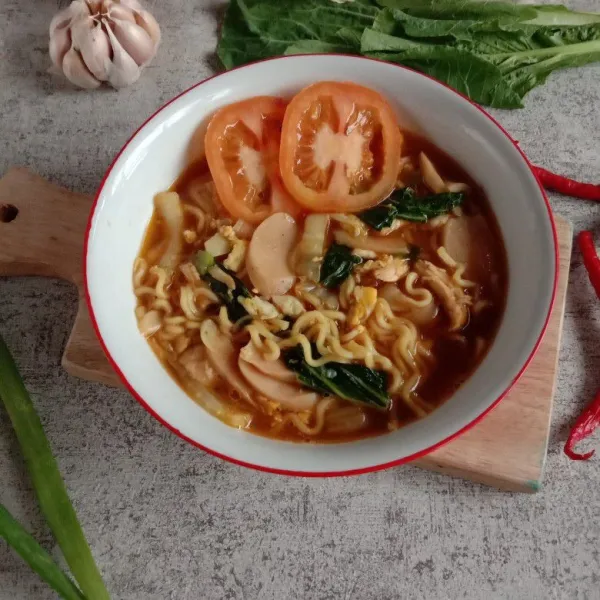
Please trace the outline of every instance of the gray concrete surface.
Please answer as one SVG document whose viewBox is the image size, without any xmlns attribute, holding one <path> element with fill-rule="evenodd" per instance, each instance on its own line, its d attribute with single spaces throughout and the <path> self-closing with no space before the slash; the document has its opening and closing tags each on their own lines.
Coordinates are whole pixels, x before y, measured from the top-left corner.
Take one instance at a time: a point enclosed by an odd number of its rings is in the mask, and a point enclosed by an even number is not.
<svg viewBox="0 0 600 600">
<path fill-rule="evenodd" d="M 569 423 L 600 385 L 600 307 L 585 277 L 580 255 L 575 250 L 572 263 L 555 410 L 544 487 L 534 496 L 514 495 L 407 467 L 356 478 L 328 480 L 298 480 L 262 474 L 229 465 L 190 447 L 163 428 L 125 393 L 72 379 L 61 370 L 59 360 L 74 315 L 76 295 L 71 286 L 57 281 L 0 279 L 0 329 L 12 349 L 37 406 L 81 520 L 114 599 L 130 600 L 443 599 L 600 599 L 600 456 L 585 464 L 570 463 L 561 452 Z M 157 3 L 154 9 L 165 37 L 158 57 L 137 85 L 127 91 L 78 92 L 48 75 L 46 29 L 58 2 L 0 0 L 0 175 L 11 165 L 27 165 L 55 182 L 83 192 L 92 192 L 116 151 L 141 121 L 170 97 L 213 72 L 218 4 L 200 0 Z M 600 180 L 600 66 L 561 72 L 528 96 L 525 110 L 493 113 L 535 162 L 586 180 Z M 40 515 L 6 414 L 0 409 L 0 499 L 54 554 L 58 552 Z M 0 600 L 45 600 L 55 597 L 0 540 Z M 573 222 L 575 231 L 590 227 L 600 237 L 600 205 L 551 196 L 553 209 Z M 597 0 L 570 0 L 569 6 L 588 10 L 599 8 Z"/>
</svg>

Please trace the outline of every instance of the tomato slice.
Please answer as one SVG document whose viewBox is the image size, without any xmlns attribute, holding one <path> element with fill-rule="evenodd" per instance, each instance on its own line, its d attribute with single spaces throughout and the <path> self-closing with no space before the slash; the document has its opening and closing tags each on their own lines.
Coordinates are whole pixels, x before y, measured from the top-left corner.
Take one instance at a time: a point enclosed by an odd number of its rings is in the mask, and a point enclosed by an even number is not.
<svg viewBox="0 0 600 600">
<path fill-rule="evenodd" d="M 288 212 L 295 217 L 301 209 L 286 191 L 281 181 L 279 171 L 279 148 L 282 123 L 287 103 L 281 97 L 256 97 L 226 106 L 215 113 L 208 126 L 205 138 L 205 154 L 218 195 L 225 209 L 234 217 L 242 219 L 250 223 L 259 223 L 273 212 Z"/>
<path fill-rule="evenodd" d="M 285 186 L 297 202 L 314 212 L 356 212 L 378 204 L 392 192 L 396 180 L 403 140 L 393 110 L 384 98 L 373 90 L 352 83 L 322 82 L 306 87 L 291 100 L 284 117 L 280 150 L 280 170 Z"/>
</svg>

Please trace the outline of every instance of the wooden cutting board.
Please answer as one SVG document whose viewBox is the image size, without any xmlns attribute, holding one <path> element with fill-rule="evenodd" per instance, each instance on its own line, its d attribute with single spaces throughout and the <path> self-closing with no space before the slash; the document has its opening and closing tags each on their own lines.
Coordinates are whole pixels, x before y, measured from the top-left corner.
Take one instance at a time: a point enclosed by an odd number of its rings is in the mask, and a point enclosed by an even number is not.
<svg viewBox="0 0 600 600">
<path fill-rule="evenodd" d="M 513 491 L 534 492 L 540 489 L 547 447 L 568 278 L 572 238 L 570 223 L 556 217 L 560 249 L 560 277 L 555 305 L 545 337 L 537 353 L 527 370 L 506 398 L 476 426 L 455 440 L 413 464 L 424 468 Z M 0 181 L 0 275 L 11 276 L 41 275 L 73 281 L 79 291 L 79 307 L 74 326 L 62 359 L 62 365 L 71 375 L 113 386 L 122 385 L 109 364 L 97 340 L 89 318 L 84 298 L 82 270 L 83 238 L 93 198 L 54 185 L 23 168 L 13 168 Z"/>
</svg>

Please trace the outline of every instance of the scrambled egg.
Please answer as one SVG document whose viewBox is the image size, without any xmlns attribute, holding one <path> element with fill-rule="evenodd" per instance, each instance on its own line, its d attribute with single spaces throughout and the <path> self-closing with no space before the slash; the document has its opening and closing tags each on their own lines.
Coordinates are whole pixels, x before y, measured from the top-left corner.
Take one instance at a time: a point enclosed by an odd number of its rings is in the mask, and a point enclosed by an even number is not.
<svg viewBox="0 0 600 600">
<path fill-rule="evenodd" d="M 356 268 L 356 272 L 360 275 L 372 272 L 375 278 L 380 281 L 387 282 L 396 282 L 409 272 L 409 263 L 403 258 L 398 258 L 391 255 L 385 255 L 381 258 L 376 260 L 369 260 L 362 265 Z"/>
<path fill-rule="evenodd" d="M 352 294 L 354 302 L 352 304 L 348 313 L 348 318 L 347 322 L 350 327 L 355 327 L 366 321 L 372 313 L 375 307 L 377 300 L 377 288 L 362 286 L 358 286 L 354 289 Z"/>
<path fill-rule="evenodd" d="M 244 262 L 248 245 L 248 241 L 239 239 L 231 225 L 224 225 L 219 228 L 219 234 L 230 243 L 232 248 L 226 259 L 224 260 L 223 265 L 228 269 L 237 272 Z"/>
<path fill-rule="evenodd" d="M 280 313 L 275 306 L 269 302 L 259 297 L 245 298 L 247 297 L 239 297 L 238 300 L 251 316 L 255 318 L 267 320 L 270 319 L 276 319 L 280 317 Z"/>
</svg>

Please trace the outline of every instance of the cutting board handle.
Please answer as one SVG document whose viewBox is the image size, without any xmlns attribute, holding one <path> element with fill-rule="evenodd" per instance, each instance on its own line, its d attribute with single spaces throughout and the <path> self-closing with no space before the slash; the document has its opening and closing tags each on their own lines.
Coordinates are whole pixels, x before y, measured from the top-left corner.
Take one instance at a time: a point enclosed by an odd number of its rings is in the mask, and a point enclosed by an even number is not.
<svg viewBox="0 0 600 600">
<path fill-rule="evenodd" d="M 84 298 L 83 271 L 83 254 L 84 236 L 93 200 L 90 196 L 79 194 L 53 184 L 24 168 L 11 168 L 0 181 L 0 275 L 19 276 L 35 275 L 53 277 L 71 281 L 77 286 L 79 295 L 78 309 L 74 325 L 62 358 L 62 365 L 72 375 L 113 385 L 120 385 L 120 381 L 110 366 L 95 335 Z"/>
<path fill-rule="evenodd" d="M 75 193 L 53 184 L 24 168 L 11 168 L 0 181 L 0 275 L 37 275 L 55 277 L 74 282 L 82 293 L 83 271 L 82 259 L 83 245 L 83 235 L 93 200 L 87 195 Z"/>
</svg>

